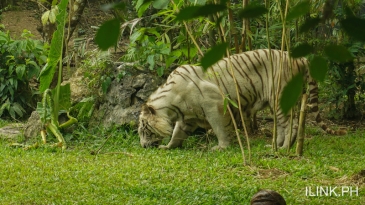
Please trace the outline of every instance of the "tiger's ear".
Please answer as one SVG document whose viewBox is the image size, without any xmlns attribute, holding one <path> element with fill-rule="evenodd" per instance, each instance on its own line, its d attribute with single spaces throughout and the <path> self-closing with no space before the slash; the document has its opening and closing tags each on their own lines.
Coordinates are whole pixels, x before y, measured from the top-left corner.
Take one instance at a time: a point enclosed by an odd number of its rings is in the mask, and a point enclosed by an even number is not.
<svg viewBox="0 0 365 205">
<path fill-rule="evenodd" d="M 145 104 L 143 104 L 142 107 L 142 111 L 143 113 L 155 115 L 156 113 L 156 112 L 153 107 L 151 107 Z"/>
</svg>

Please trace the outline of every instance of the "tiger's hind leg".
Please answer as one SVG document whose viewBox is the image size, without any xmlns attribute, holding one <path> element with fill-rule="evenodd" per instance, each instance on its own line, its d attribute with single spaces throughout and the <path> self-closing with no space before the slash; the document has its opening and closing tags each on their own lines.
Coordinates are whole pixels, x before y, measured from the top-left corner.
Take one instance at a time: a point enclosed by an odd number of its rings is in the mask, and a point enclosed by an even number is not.
<svg viewBox="0 0 365 205">
<path fill-rule="evenodd" d="M 244 121 L 245 126 L 248 134 L 252 134 L 258 129 L 254 126 L 258 124 L 251 120 L 251 116 L 249 112 L 245 111 L 243 111 L 242 114 L 243 115 L 242 117 Z M 234 115 L 235 115 L 235 120 L 237 124 L 238 129 L 244 131 L 243 125 L 239 111 L 237 110 Z M 256 117 L 256 115 L 252 116 L 255 117 Z"/>
<path fill-rule="evenodd" d="M 159 148 L 164 149 L 170 149 L 180 147 L 182 146 L 184 140 L 190 136 L 191 134 L 197 127 L 196 125 L 179 121 L 175 123 L 175 125 L 172 136 L 168 145 L 160 145 Z"/>
</svg>

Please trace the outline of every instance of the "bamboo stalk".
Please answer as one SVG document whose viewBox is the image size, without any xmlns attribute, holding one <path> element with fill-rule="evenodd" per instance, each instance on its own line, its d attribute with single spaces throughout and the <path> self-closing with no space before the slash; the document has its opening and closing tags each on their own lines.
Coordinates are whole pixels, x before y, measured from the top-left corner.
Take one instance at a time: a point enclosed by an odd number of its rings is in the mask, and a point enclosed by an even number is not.
<svg viewBox="0 0 365 205">
<path fill-rule="evenodd" d="M 277 151 L 277 142 L 276 144 L 277 138 L 277 123 L 276 114 L 279 107 L 279 93 L 281 89 L 281 80 L 284 64 L 284 51 L 285 47 L 286 31 L 286 21 L 285 19 L 288 12 L 289 0 L 286 0 L 285 11 L 283 12 L 278 0 L 277 0 L 282 18 L 282 26 L 283 24 L 282 33 L 281 51 L 280 58 L 279 71 L 277 85 L 276 91 L 275 93 L 275 88 L 273 88 L 274 90 L 273 94 L 274 104 L 274 118 L 273 135 L 273 139 L 272 143 L 273 149 L 276 153 Z M 274 78 L 274 74 L 272 69 L 272 78 Z"/>
<path fill-rule="evenodd" d="M 296 153 L 298 156 L 302 156 L 303 154 L 303 147 L 305 132 L 304 133 L 305 127 L 305 122 L 306 114 L 305 109 L 306 111 L 307 94 L 303 94 L 301 104 L 300 114 L 298 128 L 298 135 L 297 142 Z"/>
<path fill-rule="evenodd" d="M 226 55 L 228 59 L 229 71 L 230 71 L 234 81 L 237 99 L 237 102 L 240 116 L 242 124 L 246 138 L 247 146 L 249 154 L 248 164 L 251 164 L 251 154 L 250 143 L 246 126 L 245 122 L 243 118 L 243 113 L 240 100 L 239 92 L 239 88 L 238 84 L 230 57 L 230 54 L 228 49 L 226 49 Z M 246 165 L 245 154 L 243 146 L 240 137 L 237 126 L 235 122 L 234 116 L 230 109 L 228 105 L 228 109 L 230 113 L 234 126 L 237 139 L 238 140 L 242 155 L 244 165 Z M 220 31 L 223 38 L 223 42 L 227 42 L 224 33 L 225 33 L 222 24 L 220 24 L 219 27 L 219 31 Z M 216 78 L 217 82 L 219 81 Z"/>
</svg>

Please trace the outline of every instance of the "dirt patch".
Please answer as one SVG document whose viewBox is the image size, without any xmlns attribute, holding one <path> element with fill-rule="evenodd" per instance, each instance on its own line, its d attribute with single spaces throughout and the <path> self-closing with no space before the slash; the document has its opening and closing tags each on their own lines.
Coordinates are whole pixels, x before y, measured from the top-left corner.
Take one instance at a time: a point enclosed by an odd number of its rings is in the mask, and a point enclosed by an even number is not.
<svg viewBox="0 0 365 205">
<path fill-rule="evenodd" d="M 40 34 L 37 30 L 37 25 L 40 24 L 40 20 L 36 18 L 36 14 L 34 11 L 30 10 L 25 10 L 23 11 L 9 11 L 2 13 L 1 25 L 2 24 L 4 24 L 5 28 L 5 30 L 9 30 L 10 34 L 13 39 L 20 39 L 24 29 L 28 30 L 34 35 L 33 39 L 42 39 L 41 35 Z"/>
<path fill-rule="evenodd" d="M 272 169 L 261 169 L 257 170 L 257 178 L 261 179 L 274 178 L 278 178 L 280 176 L 286 176 L 289 174 L 281 170 L 274 168 Z"/>
<path fill-rule="evenodd" d="M 4 11 L 1 15 L 0 24 L 4 24 L 5 30 L 9 30 L 10 34 L 13 39 L 19 39 L 24 29 L 28 30 L 34 35 L 33 39 L 42 39 L 41 33 L 36 28 L 41 26 L 41 15 L 39 12 L 37 5 L 32 5 L 35 4 L 31 1 L 23 2 L 18 5 L 18 10 L 14 10 Z M 92 38 L 94 37 L 96 31 L 95 27 L 99 26 L 106 20 L 114 17 L 111 13 L 102 11 L 101 6 L 108 2 L 104 0 L 98 1 L 88 2 L 84 11 L 81 19 L 74 34 L 74 37 L 79 37 L 79 35 L 86 36 Z"/>
<path fill-rule="evenodd" d="M 356 174 L 352 177 L 352 181 L 356 184 L 365 184 L 365 170 L 361 170 L 360 172 Z"/>
</svg>

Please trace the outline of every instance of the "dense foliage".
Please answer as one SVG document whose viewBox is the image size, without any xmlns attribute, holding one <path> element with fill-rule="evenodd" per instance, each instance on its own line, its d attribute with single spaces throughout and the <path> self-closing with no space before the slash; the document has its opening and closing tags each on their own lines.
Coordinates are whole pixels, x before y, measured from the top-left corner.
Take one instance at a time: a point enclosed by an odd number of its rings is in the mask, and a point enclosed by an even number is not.
<svg viewBox="0 0 365 205">
<path fill-rule="evenodd" d="M 361 98 L 362 88 L 361 82 L 362 76 L 356 75 L 358 68 L 354 67 L 354 72 L 348 70 L 346 66 L 338 66 L 338 64 L 351 63 L 357 57 L 363 55 L 364 51 L 363 46 L 364 38 L 357 34 L 362 32 L 364 28 L 360 26 L 365 20 L 361 19 L 363 15 L 363 3 L 357 0 L 353 1 L 294 1 L 289 4 L 289 10 L 285 8 L 285 2 L 275 1 L 258 2 L 254 1 L 244 1 L 248 3 L 243 10 L 241 2 L 231 2 L 223 1 L 219 4 L 212 4 L 207 1 L 148 1 L 138 0 L 132 2 L 137 13 L 131 20 L 123 24 L 122 27 L 129 26 L 130 34 L 130 43 L 126 54 L 121 58 L 125 61 L 131 61 L 138 62 L 147 69 L 155 72 L 160 76 L 168 72 L 173 64 L 195 63 L 211 49 L 216 53 L 222 51 L 222 47 L 214 49 L 215 44 L 228 43 L 229 53 L 237 53 L 242 51 L 269 47 L 279 49 L 290 50 L 293 57 L 308 56 L 311 62 L 311 75 L 318 81 L 333 84 L 340 88 L 335 90 L 328 98 L 338 99 L 342 102 L 341 107 L 343 113 L 340 117 L 351 118 L 360 116 L 346 113 L 359 113 L 354 104 L 355 99 Z M 205 64 L 202 58 L 201 65 Z M 261 14 L 268 12 L 267 16 Z M 210 56 L 209 59 L 215 59 Z"/>
<path fill-rule="evenodd" d="M 35 104 L 36 90 L 30 86 L 30 82 L 36 78 L 39 74 L 41 67 L 46 63 L 47 59 L 48 48 L 39 41 L 31 39 L 32 35 L 28 31 L 24 31 L 21 40 L 13 40 L 7 32 L 0 31 L 0 117 L 4 115 L 9 116 L 14 119 L 19 117 L 23 117 L 24 114 L 34 109 Z"/>
</svg>

